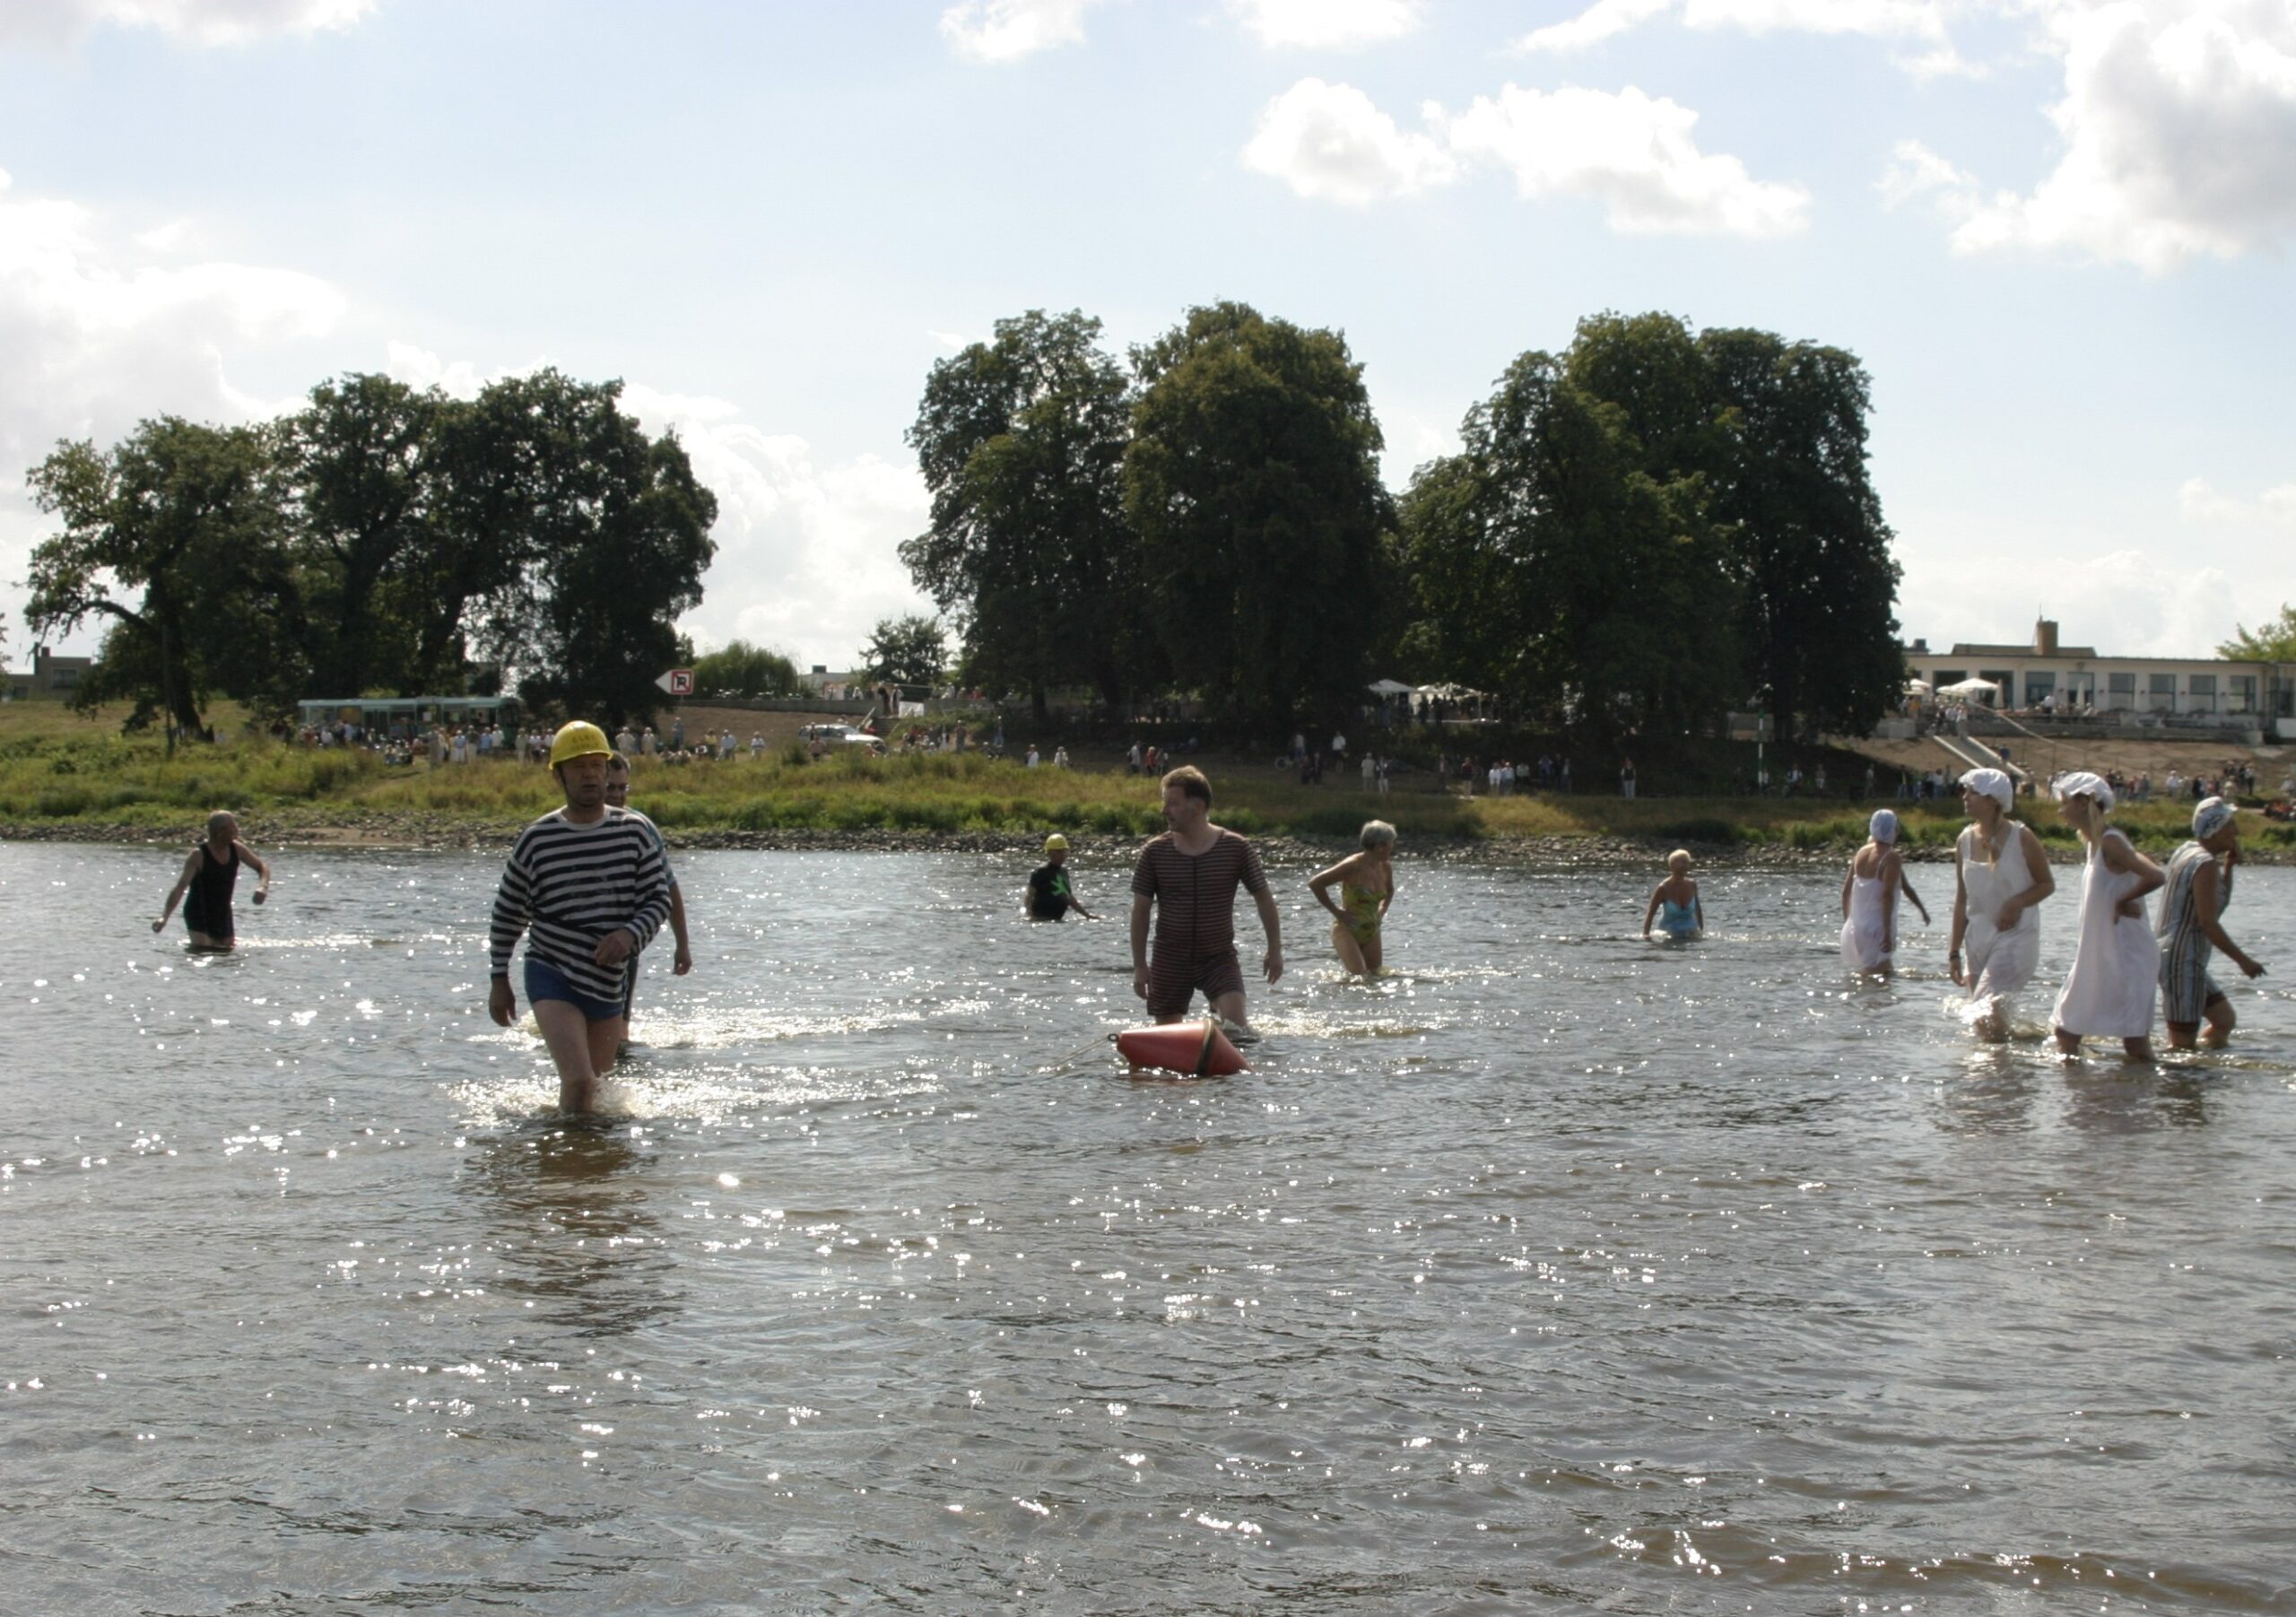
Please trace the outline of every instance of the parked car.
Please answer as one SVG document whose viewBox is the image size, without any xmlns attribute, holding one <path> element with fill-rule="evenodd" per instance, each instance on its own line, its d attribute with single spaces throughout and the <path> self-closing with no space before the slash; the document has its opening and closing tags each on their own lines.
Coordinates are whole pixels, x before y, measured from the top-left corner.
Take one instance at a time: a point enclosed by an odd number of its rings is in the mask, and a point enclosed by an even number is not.
<svg viewBox="0 0 2296 1617">
<path fill-rule="evenodd" d="M 883 744 L 881 739 L 849 726 L 839 723 L 823 723 L 802 726 L 798 733 L 800 739 L 809 743 L 818 741 L 828 746 L 854 745 L 865 747 L 874 752 L 883 752 Z"/>
</svg>

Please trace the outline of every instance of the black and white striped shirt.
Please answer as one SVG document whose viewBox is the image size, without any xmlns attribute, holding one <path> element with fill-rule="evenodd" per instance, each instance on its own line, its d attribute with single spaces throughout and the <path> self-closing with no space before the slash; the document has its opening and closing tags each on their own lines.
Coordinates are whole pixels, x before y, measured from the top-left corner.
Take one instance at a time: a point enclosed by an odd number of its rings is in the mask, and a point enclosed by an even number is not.
<svg viewBox="0 0 2296 1617">
<path fill-rule="evenodd" d="M 522 831 L 512 850 L 494 901 L 490 937 L 491 969 L 497 976 L 507 975 L 519 935 L 529 933 L 528 952 L 559 970 L 581 992 L 603 1001 L 620 1002 L 623 992 L 624 965 L 599 966 L 592 956 L 597 942 L 617 926 L 631 931 L 641 950 L 665 923 L 669 908 L 669 874 L 658 836 L 642 815 L 608 806 L 601 820 L 586 825 L 569 822 L 561 810 L 539 818 Z"/>
</svg>

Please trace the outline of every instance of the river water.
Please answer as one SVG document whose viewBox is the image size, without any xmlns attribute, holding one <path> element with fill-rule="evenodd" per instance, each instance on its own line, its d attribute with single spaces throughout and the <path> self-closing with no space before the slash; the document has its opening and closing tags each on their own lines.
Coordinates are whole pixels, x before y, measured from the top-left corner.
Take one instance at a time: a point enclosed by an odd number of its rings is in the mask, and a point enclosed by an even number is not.
<svg viewBox="0 0 2296 1617">
<path fill-rule="evenodd" d="M 147 850 L 4 846 L 0 1308 L 1 1610 L 25 1613 L 648 1612 L 1779 1613 L 2296 1610 L 2296 871 L 2244 870 L 2228 926 L 2275 975 L 2232 990 L 2243 1026 L 2231 1051 L 2134 1068 L 2101 1047 L 2068 1066 L 2036 1038 L 1980 1048 L 1947 1013 L 1942 963 L 1951 874 L 1916 871 L 1937 921 L 1892 984 L 1847 977 L 1836 953 L 1838 872 L 1706 871 L 1707 942 L 1647 945 L 1633 935 L 1656 871 L 1403 858 L 1385 981 L 1341 981 L 1296 868 L 1274 869 L 1293 948 L 1283 984 L 1254 987 L 1253 1072 L 1201 1083 L 1125 1079 L 1103 1036 L 1132 1020 L 1121 860 L 1080 859 L 1079 893 L 1118 920 L 1031 928 L 1016 914 L 1028 860 L 956 855 L 695 853 L 679 858 L 701 963 L 682 981 L 651 953 L 617 1120 L 568 1127 L 536 1040 L 486 1021 L 484 921 L 498 861 L 457 855 L 288 855 L 266 909 L 239 901 L 240 953 L 196 961 L 148 930 L 180 856 Z M 2071 892 L 2046 905 L 2042 980 L 2061 980 L 2074 928 Z"/>
</svg>

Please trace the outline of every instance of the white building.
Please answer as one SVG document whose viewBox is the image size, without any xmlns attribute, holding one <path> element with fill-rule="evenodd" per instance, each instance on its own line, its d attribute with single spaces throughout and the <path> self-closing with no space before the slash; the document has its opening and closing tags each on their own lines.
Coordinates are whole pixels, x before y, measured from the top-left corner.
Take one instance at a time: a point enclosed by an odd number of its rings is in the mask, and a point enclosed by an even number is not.
<svg viewBox="0 0 2296 1617">
<path fill-rule="evenodd" d="M 1974 676 L 1999 686 L 1996 706 L 2009 710 L 2123 716 L 2124 723 L 2144 724 L 2169 721 L 2227 727 L 2243 726 L 2296 739 L 2296 663 L 2259 663 L 2195 658 L 2153 658 L 2100 655 L 2093 647 L 2061 645 L 2056 621 L 2038 621 L 2031 645 L 1954 644 L 1949 652 L 1936 652 L 1918 639 L 1905 651 L 1909 675 L 1938 691 Z"/>
</svg>

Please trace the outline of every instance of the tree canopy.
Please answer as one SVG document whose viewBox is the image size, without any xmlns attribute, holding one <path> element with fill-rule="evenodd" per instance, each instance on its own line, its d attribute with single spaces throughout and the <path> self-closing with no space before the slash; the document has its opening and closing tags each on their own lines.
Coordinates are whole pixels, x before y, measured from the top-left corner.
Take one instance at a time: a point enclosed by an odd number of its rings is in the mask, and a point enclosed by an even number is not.
<svg viewBox="0 0 2296 1617">
<path fill-rule="evenodd" d="M 2276 620 L 2268 620 L 2253 631 L 2236 622 L 2235 637 L 2217 648 L 2218 656 L 2231 661 L 2296 662 L 2296 603 L 2283 605 Z"/>
<path fill-rule="evenodd" d="M 1860 730 L 1888 708 L 1902 676 L 1892 609 L 1899 573 L 1866 467 L 1866 377 L 1851 354 L 1747 330 L 1692 333 L 1673 316 L 1590 317 L 1563 355 L 1524 354 L 1462 424 L 1462 452 L 1422 468 L 1403 504 L 1405 547 L 1416 611 L 1402 643 L 1406 663 L 1500 691 L 1521 713 L 1607 739 L 1650 727 L 1694 728 L 1740 700 L 1769 703 L 1784 735 L 1807 726 Z"/>
<path fill-rule="evenodd" d="M 146 422 L 109 451 L 88 442 L 61 444 L 28 478 L 39 508 L 62 526 L 33 552 L 27 621 L 37 634 L 65 633 L 92 619 L 109 625 L 80 701 L 133 700 L 136 723 L 161 713 L 190 727 L 218 694 L 279 713 L 298 699 L 516 689 L 530 704 L 619 722 L 653 711 L 656 677 L 675 660 L 674 616 L 699 603 L 717 506 L 673 438 L 651 439 L 618 407 L 620 383 L 583 383 L 550 369 L 494 383 L 468 403 L 378 376 L 351 375 L 319 385 L 296 414 L 259 427 L 216 428 L 166 417 Z"/>
<path fill-rule="evenodd" d="M 723 648 L 693 660 L 694 688 L 698 697 L 729 696 L 752 699 L 800 694 L 805 688 L 794 659 L 786 655 L 735 639 Z"/>
<path fill-rule="evenodd" d="M 1377 468 L 1382 439 L 1357 365 L 1338 332 L 1307 329 L 1231 301 L 1191 310 L 1180 326 L 1131 354 L 1141 388 L 1124 467 L 1124 508 L 1140 541 L 1145 601 L 1177 685 L 1197 691 L 1213 715 L 1274 726 L 1322 714 L 1344 718 L 1361 707 L 1371 649 L 1379 638 L 1395 511 Z"/>
<path fill-rule="evenodd" d="M 945 671 L 947 657 L 945 635 L 938 621 L 918 613 L 879 621 L 861 655 L 861 665 L 873 680 L 902 685 L 930 686 L 937 683 Z"/>
<path fill-rule="evenodd" d="M 1138 553 L 1122 509 L 1119 475 L 1130 426 L 1130 387 L 1117 359 L 1096 346 L 1101 324 L 1076 311 L 1053 317 L 1033 310 L 996 323 L 994 339 L 934 365 L 909 439 L 932 496 L 931 526 L 900 548 L 913 578 L 960 626 L 964 677 L 998 690 L 1026 691 L 1040 715 L 1054 686 L 1091 682 L 1116 707 L 1140 679 L 1147 641 L 1137 627 Z"/>
</svg>

